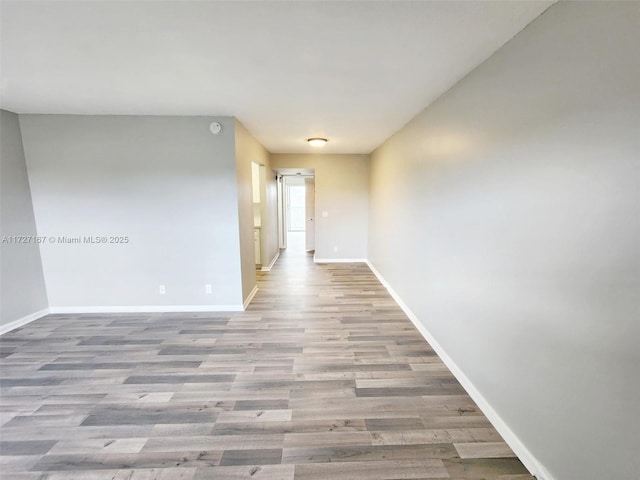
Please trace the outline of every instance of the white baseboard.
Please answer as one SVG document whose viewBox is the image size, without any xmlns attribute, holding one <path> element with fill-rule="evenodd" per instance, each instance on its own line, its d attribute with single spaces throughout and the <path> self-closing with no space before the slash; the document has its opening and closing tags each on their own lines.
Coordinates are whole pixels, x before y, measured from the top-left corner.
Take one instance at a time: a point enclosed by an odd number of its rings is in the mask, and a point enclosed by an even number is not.
<svg viewBox="0 0 640 480">
<path fill-rule="evenodd" d="M 246 310 L 246 309 L 253 299 L 258 290 L 258 287 L 256 286 L 255 285 L 253 289 L 250 293 L 244 302 L 242 310 Z"/>
<path fill-rule="evenodd" d="M 318 258 L 314 256 L 314 262 L 317 263 L 366 263 L 368 259 L 358 258 L 337 258 L 333 259 L 325 258 Z"/>
<path fill-rule="evenodd" d="M 148 305 L 146 306 L 58 306 L 50 307 L 50 313 L 57 314 L 106 313 L 169 313 L 192 312 L 222 312 L 243 311 L 243 305 Z"/>
<path fill-rule="evenodd" d="M 372 264 L 366 259 L 367 265 L 412 322 L 417 329 L 438 355 L 495 428 L 531 474 L 540 480 L 554 480 L 542 465 L 526 447 L 498 414 L 470 380 L 451 358 L 396 292 Z"/>
<path fill-rule="evenodd" d="M 11 331 L 28 324 L 36 320 L 45 316 L 50 313 L 50 308 L 46 308 L 41 310 L 25 316 L 1 326 L 0 327 L 0 335 L 4 334 Z"/>
<path fill-rule="evenodd" d="M 280 250 L 278 250 L 268 265 L 266 266 L 261 267 L 261 271 L 270 271 L 273 266 L 279 257 L 280 253 Z"/>
</svg>

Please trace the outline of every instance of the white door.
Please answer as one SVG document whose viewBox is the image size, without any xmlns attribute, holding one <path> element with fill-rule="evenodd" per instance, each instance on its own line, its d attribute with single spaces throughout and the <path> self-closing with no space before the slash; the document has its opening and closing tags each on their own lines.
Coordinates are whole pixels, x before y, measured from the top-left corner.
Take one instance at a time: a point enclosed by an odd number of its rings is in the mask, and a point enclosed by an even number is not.
<svg viewBox="0 0 640 480">
<path fill-rule="evenodd" d="M 311 251 L 315 250 L 315 182 L 314 178 L 305 178 L 305 251 Z"/>
</svg>

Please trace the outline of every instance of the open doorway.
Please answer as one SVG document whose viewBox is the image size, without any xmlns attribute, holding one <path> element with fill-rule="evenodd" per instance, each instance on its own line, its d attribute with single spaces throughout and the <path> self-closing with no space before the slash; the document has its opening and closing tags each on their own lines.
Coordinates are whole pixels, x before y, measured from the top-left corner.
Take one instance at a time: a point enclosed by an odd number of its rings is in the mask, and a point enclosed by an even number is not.
<svg viewBox="0 0 640 480">
<path fill-rule="evenodd" d="M 315 249 L 315 179 L 312 171 L 308 172 L 294 171 L 295 172 L 281 171 L 278 185 L 280 246 L 292 252 L 313 253 Z"/>
<path fill-rule="evenodd" d="M 269 262 L 268 258 L 263 258 L 264 242 L 263 233 L 263 220 L 266 216 L 264 211 L 265 207 L 266 190 L 265 171 L 265 167 L 257 162 L 252 162 L 252 186 L 253 208 L 254 240 L 254 251 L 256 268 L 259 269 L 263 266 L 263 261 Z"/>
<path fill-rule="evenodd" d="M 287 227 L 287 233 L 305 232 L 305 228 L 306 212 L 305 207 L 306 199 L 304 178 L 297 177 L 287 179 Z"/>
</svg>

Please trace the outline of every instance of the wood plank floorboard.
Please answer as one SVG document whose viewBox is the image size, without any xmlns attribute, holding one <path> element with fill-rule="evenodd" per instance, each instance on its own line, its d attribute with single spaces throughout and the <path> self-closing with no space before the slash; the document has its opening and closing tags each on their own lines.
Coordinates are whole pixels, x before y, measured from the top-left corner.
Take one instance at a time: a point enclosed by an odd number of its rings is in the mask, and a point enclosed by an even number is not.
<svg viewBox="0 0 640 480">
<path fill-rule="evenodd" d="M 314 264 L 311 255 L 291 248 L 283 253 L 270 272 L 258 272 L 259 291 L 247 311 L 230 313 L 50 315 L 0 337 L 0 478 L 21 480 L 156 480 L 249 479 L 277 480 L 507 479 L 532 479 L 504 441 L 365 264 Z"/>
</svg>

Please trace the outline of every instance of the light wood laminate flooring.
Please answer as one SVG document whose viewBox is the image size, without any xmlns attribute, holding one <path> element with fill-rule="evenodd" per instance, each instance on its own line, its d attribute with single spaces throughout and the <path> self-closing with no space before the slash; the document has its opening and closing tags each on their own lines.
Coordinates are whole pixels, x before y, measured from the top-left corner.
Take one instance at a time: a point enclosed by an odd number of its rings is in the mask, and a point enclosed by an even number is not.
<svg viewBox="0 0 640 480">
<path fill-rule="evenodd" d="M 271 272 L 259 272 L 259 291 L 248 310 L 242 313 L 51 315 L 1 337 L 0 478 L 17 480 L 288 479 L 477 479 L 521 480 L 533 479 L 365 264 L 314 264 L 311 255 L 292 250 L 284 252 Z"/>
</svg>

